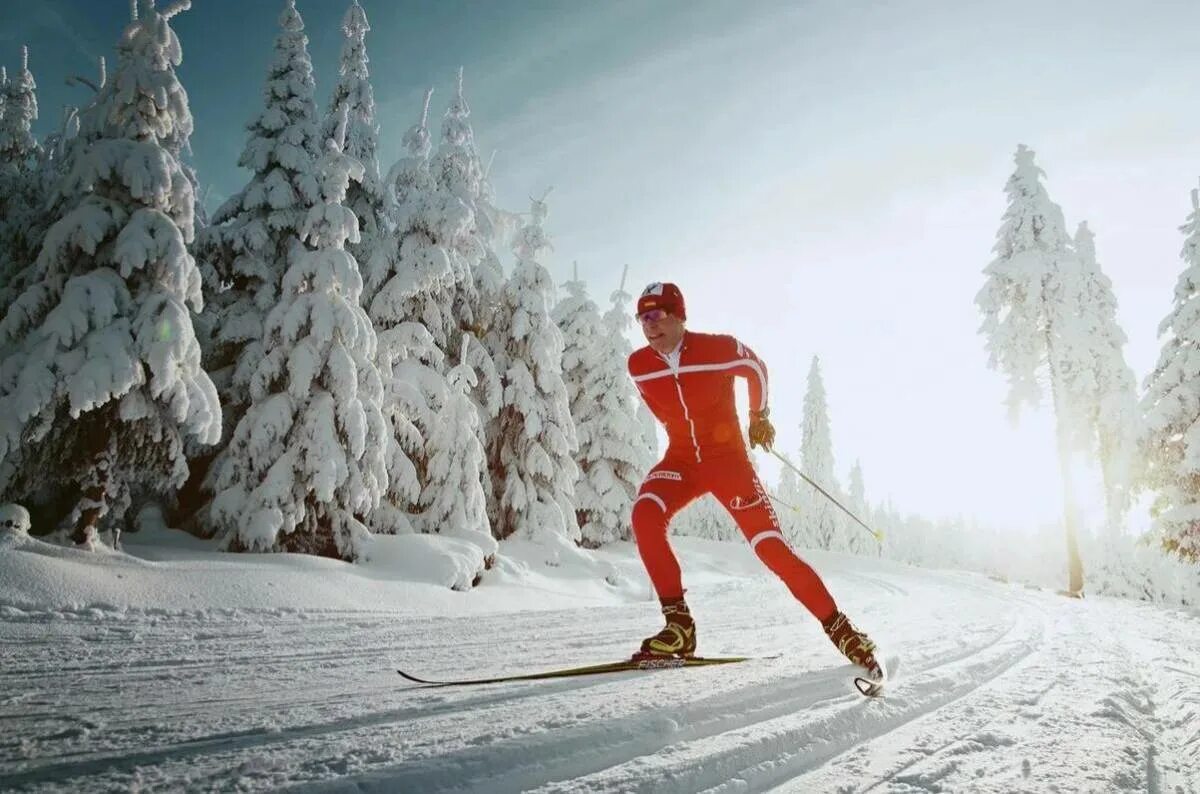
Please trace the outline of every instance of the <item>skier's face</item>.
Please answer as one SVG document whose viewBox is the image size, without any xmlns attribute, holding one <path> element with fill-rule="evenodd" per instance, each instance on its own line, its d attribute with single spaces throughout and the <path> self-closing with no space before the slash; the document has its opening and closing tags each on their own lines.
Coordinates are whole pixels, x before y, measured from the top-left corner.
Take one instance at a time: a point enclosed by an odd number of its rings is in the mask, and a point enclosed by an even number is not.
<svg viewBox="0 0 1200 794">
<path fill-rule="evenodd" d="M 672 352 L 682 338 L 684 330 L 684 321 L 677 316 L 666 312 L 661 309 L 652 309 L 638 316 L 646 339 L 650 346 L 658 352 L 665 354 Z"/>
</svg>

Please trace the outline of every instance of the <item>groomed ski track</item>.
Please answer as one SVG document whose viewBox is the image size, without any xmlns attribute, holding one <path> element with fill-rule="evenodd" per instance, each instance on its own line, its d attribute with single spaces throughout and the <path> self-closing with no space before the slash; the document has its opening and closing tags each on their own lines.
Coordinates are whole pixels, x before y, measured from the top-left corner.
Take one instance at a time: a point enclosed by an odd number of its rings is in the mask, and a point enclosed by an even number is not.
<svg viewBox="0 0 1200 794">
<path fill-rule="evenodd" d="M 884 699 L 864 699 L 850 689 L 850 676 L 817 627 L 772 579 L 739 579 L 691 592 L 703 654 L 784 654 L 781 658 L 730 666 L 452 689 L 413 689 L 393 672 L 398 664 L 433 677 L 510 672 L 618 659 L 657 622 L 652 604 L 449 618 L 411 618 L 398 611 L 207 610 L 183 613 L 92 608 L 48 613 L 0 606 L 0 790 L 70 791 L 283 790 L 323 792 L 703 792 L 825 791 L 852 792 L 1111 790 L 1168 792 L 1200 790 L 1200 626 L 1194 613 L 1105 599 L 1076 601 L 971 574 L 932 571 L 832 556 L 827 579 L 849 613 L 902 663 Z"/>
</svg>

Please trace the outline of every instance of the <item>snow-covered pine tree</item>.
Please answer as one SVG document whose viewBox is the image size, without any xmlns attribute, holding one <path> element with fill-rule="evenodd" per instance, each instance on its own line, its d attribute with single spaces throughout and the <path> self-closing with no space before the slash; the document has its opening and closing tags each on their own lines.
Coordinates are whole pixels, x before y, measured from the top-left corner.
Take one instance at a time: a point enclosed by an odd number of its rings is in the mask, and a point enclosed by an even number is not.
<svg viewBox="0 0 1200 794">
<path fill-rule="evenodd" d="M 656 459 L 657 438 L 652 429 L 650 444 L 646 440 L 641 412 L 645 412 L 653 420 L 628 375 L 627 364 L 632 348 L 627 335 L 633 322 L 633 297 L 624 290 L 629 268 L 625 266 L 619 288 L 610 295 L 610 308 L 602 315 L 603 332 L 598 340 L 599 350 L 597 357 L 599 372 L 594 388 L 603 395 L 604 408 L 599 414 L 599 437 L 606 440 L 600 445 L 611 472 L 611 483 L 603 489 L 604 502 L 620 529 L 614 536 L 618 539 L 632 540 L 630 517 L 632 504 L 642 481 Z"/>
<path fill-rule="evenodd" d="M 344 36 L 338 78 L 321 132 L 320 140 L 327 140 L 335 135 L 343 116 L 348 120 L 344 152 L 364 165 L 364 176 L 361 182 L 352 182 L 345 202 L 359 219 L 361 241 L 349 245 L 350 252 L 365 269 L 386 228 L 387 221 L 382 181 L 376 152 L 378 135 L 373 92 L 370 80 L 365 39 L 370 27 L 364 10 L 358 0 L 354 0 L 342 19 L 341 28 Z"/>
<path fill-rule="evenodd" d="M 0 350 L 19 339 L 18 348 L 0 366 L 0 462 L 20 450 L 19 466 L 5 471 L 0 493 L 15 500 L 56 504 L 58 516 L 72 507 L 73 540 L 90 543 L 101 519 L 119 520 L 136 488 L 159 496 L 177 488 L 188 475 L 182 440 L 189 434 L 210 445 L 220 438 L 220 408 L 215 388 L 203 369 L 188 307 L 201 311 L 201 277 L 186 247 L 193 234 L 193 188 L 166 142 L 187 136 L 192 124 L 186 96 L 174 72 L 181 59 L 181 46 L 168 21 L 190 4 L 179 0 L 160 12 L 152 0 L 140 0 L 135 17 L 118 42 L 119 68 L 84 115 L 83 128 L 90 145 L 74 159 L 60 189 L 61 195 L 82 197 L 47 231 L 33 280 L 0 323 Z"/>
<path fill-rule="evenodd" d="M 1107 426 L 1127 419 L 1129 378 L 1120 351 L 1125 337 L 1115 323 L 1115 304 L 1108 281 L 1094 264 L 1082 261 L 1067 233 L 1061 209 L 1051 200 L 1041 182 L 1044 172 L 1034 164 L 1034 152 L 1021 144 L 1015 156 L 1016 168 L 1006 186 L 1009 201 L 994 249 L 996 257 L 984 270 L 987 279 L 975 301 L 985 317 L 979 331 L 986 336 L 989 365 L 1007 375 L 1010 385 L 1008 403 L 1014 419 L 1024 403 L 1036 404 L 1040 398 L 1039 374 L 1047 374 L 1056 418 L 1058 451 L 1063 481 L 1068 558 L 1068 594 L 1079 595 L 1083 587 L 1083 571 L 1078 549 L 1078 523 L 1072 491 L 1070 463 L 1073 453 L 1093 451 L 1100 440 L 1111 459 L 1104 473 L 1114 487 L 1111 508 L 1124 502 L 1115 482 L 1127 456 L 1118 451 L 1123 428 Z M 1090 234 L 1081 237 L 1088 246 Z"/>
<path fill-rule="evenodd" d="M 446 397 L 435 419 L 430 436 L 430 447 L 433 451 L 429 458 L 426 483 L 422 500 L 424 508 L 418 519 L 422 531 L 467 538 L 494 552 L 494 544 L 486 511 L 487 501 L 483 483 L 487 475 L 485 450 L 479 440 L 479 416 L 469 395 L 475 386 L 476 374 L 468 364 L 460 363 L 451 369 L 447 377 L 448 385 Z M 464 339 L 464 347 L 470 340 Z M 460 361 L 466 353 L 460 353 Z"/>
<path fill-rule="evenodd" d="M 1164 548 L 1191 562 L 1200 562 L 1200 430 L 1200 337 L 1200 191 L 1193 189 L 1190 195 L 1193 209 L 1181 229 L 1185 237 L 1181 254 L 1183 269 L 1176 284 L 1172 309 L 1159 325 L 1159 336 L 1164 338 L 1158 364 L 1146 379 L 1142 406 L 1145 412 L 1146 429 L 1142 443 L 1148 464 L 1144 482 L 1157 493 L 1153 508 L 1156 531 Z"/>
<path fill-rule="evenodd" d="M 630 319 L 627 308 L 616 304 L 602 319 L 594 302 L 586 295 L 586 285 L 579 280 L 576 268 L 575 277 L 565 285 L 569 295 L 556 305 L 553 317 L 564 337 L 563 376 L 579 445 L 575 458 L 581 476 L 575 486 L 576 513 L 582 534 L 582 545 L 592 548 L 632 537 L 629 517 L 633 499 L 650 463 L 638 419 L 634 411 L 627 367 L 629 345 L 622 334 Z"/>
<path fill-rule="evenodd" d="M 838 486 L 834 472 L 834 460 L 827 403 L 818 357 L 814 356 L 808 373 L 807 388 L 803 404 L 801 459 L 800 468 L 812 480 L 831 493 L 835 492 Z M 801 520 L 805 525 L 805 533 L 817 547 L 825 549 L 841 549 L 836 507 L 815 489 L 805 483 L 801 488 L 800 507 L 802 511 Z"/>
<path fill-rule="evenodd" d="M 300 235 L 309 247 L 294 247 L 282 285 L 282 299 L 266 318 L 262 354 L 250 381 L 252 404 L 239 422 L 224 455 L 216 464 L 211 520 L 222 527 L 224 547 L 234 550 L 303 552 L 354 560 L 361 556 L 367 531 L 361 520 L 378 505 L 389 484 L 385 459 L 387 431 L 381 411 L 382 386 L 375 360 L 376 334 L 359 301 L 362 284 L 356 262 L 345 244 L 358 238 L 358 220 L 344 203 L 349 181 L 362 178 L 363 166 L 340 150 L 341 140 L 330 140 L 316 168 L 320 200 L 307 211 Z"/>
<path fill-rule="evenodd" d="M 508 365 L 504 375 L 504 393 L 492 447 L 488 452 L 496 499 L 492 525 L 493 532 L 500 540 L 515 535 L 533 539 L 546 534 L 580 540 L 572 494 L 579 473 L 572 456 L 577 442 L 562 375 L 563 339 L 549 314 L 554 288 L 548 272 L 537 260 L 549 244 L 542 226 L 548 211 L 545 199 L 532 201 L 531 216 L 515 242 L 516 267 L 504 290 L 494 332 L 504 341 L 503 352 Z"/>
<path fill-rule="evenodd" d="M 431 165 L 438 186 L 463 203 L 469 210 L 468 232 L 453 240 L 452 249 L 456 255 L 451 260 L 454 277 L 452 313 L 460 330 L 469 330 L 483 344 L 473 346 L 470 353 L 472 365 L 480 376 L 474 397 L 484 419 L 483 432 L 487 435 L 500 406 L 495 398 L 500 394 L 497 374 L 507 369 L 507 363 L 502 360 L 505 340 L 490 334 L 491 321 L 499 305 L 504 284 L 504 277 L 494 250 L 497 227 L 487 199 L 488 194 L 469 119 L 470 111 L 463 92 L 463 71 L 460 67 L 455 92 L 443 118 L 441 143 L 436 157 Z M 456 355 L 459 349 L 455 340 L 451 340 L 447 352 Z M 491 442 L 484 438 L 485 448 Z"/>
<path fill-rule="evenodd" d="M 801 489 L 810 487 L 806 484 L 802 484 L 798 476 L 788 467 L 784 466 L 781 471 L 780 480 L 777 491 L 779 502 L 777 513 L 782 525 L 781 529 L 790 542 L 797 545 L 807 545 L 807 539 L 804 534 L 804 526 L 806 518 L 800 511 L 800 505 L 802 501 Z"/>
<path fill-rule="evenodd" d="M 868 513 L 868 503 L 862 469 L 860 460 L 856 460 L 850 472 L 846 506 L 855 516 L 870 525 L 870 517 Z M 863 555 L 876 555 L 878 544 L 849 517 L 845 517 L 843 529 L 846 539 L 847 550 L 853 553 Z"/>
<path fill-rule="evenodd" d="M 221 392 L 227 429 L 235 426 L 248 407 L 251 375 L 265 353 L 261 345 L 264 319 L 279 300 L 280 285 L 308 209 L 320 201 L 313 163 L 319 151 L 312 68 L 303 21 L 293 0 L 287 0 L 279 18 L 280 28 L 264 87 L 264 109 L 247 127 L 249 135 L 238 164 L 253 171 L 249 183 L 220 207 L 199 239 L 199 256 L 209 301 L 201 320 L 206 366 Z"/>
<path fill-rule="evenodd" d="M 446 435 L 434 433 L 437 415 L 448 398 L 445 369 L 450 341 L 459 340 L 455 354 L 483 349 L 479 341 L 458 331 L 452 312 L 455 242 L 470 231 L 470 209 L 435 183 L 429 167 L 430 139 L 426 123 L 432 88 L 426 92 L 421 118 L 403 136 L 407 152 L 390 170 L 384 186 L 391 219 L 371 259 L 363 302 L 380 336 L 381 369 L 385 378 L 385 416 L 391 425 L 391 438 L 400 446 L 389 454 L 390 488 L 381 508 L 370 518 L 374 530 L 401 532 L 426 527 L 427 523 L 418 517 L 415 528 L 409 519 L 442 496 L 427 487 L 429 458 L 441 455 L 441 461 L 467 451 L 462 448 L 438 450 L 435 445 Z"/>
<path fill-rule="evenodd" d="M 280 27 L 264 86 L 264 109 L 247 125 L 248 137 L 237 164 L 252 171 L 249 183 L 218 208 L 208 227 L 199 232 L 196 249 L 207 296 L 206 307 L 197 324 L 206 368 L 216 384 L 222 400 L 225 444 L 250 404 L 250 379 L 263 354 L 262 342 L 264 319 L 280 299 L 280 288 L 292 248 L 296 246 L 307 209 L 320 200 L 313 164 L 319 150 L 312 69 L 302 19 L 293 0 L 286 0 L 279 18 Z M 192 475 L 178 496 L 177 525 L 197 524 L 204 534 L 218 529 L 203 512 L 212 492 L 213 461 L 224 448 L 207 452 L 189 450 Z"/>
<path fill-rule="evenodd" d="M 591 419 L 599 407 L 595 400 L 600 396 L 584 386 L 597 370 L 597 341 L 603 332 L 597 305 L 588 297 L 585 283 L 579 280 L 577 261 L 573 266 L 573 277 L 563 284 L 567 294 L 552 308 L 551 317 L 563 339 L 562 374 L 570 413 L 575 426 L 578 445 L 574 458 L 580 475 L 574 486 L 576 513 L 584 544 L 594 548 L 616 539 L 608 534 L 608 527 L 600 525 L 588 528 L 594 517 L 600 518 L 600 497 L 589 477 L 592 461 L 600 461 L 599 437 L 593 446 Z"/>
<path fill-rule="evenodd" d="M 14 77 L 4 79 L 4 112 L 0 119 L 0 168 L 25 172 L 32 170 L 36 166 L 39 146 L 32 132 L 32 123 L 39 117 L 36 96 L 36 84 L 28 66 L 28 47 L 21 47 L 21 67 Z"/>
<path fill-rule="evenodd" d="M 1116 319 L 1117 303 L 1110 279 L 1103 274 L 1097 260 L 1093 234 L 1085 221 L 1080 223 L 1073 242 L 1082 272 L 1081 302 L 1085 313 L 1080 319 L 1088 321 L 1086 339 L 1091 348 L 1094 361 L 1090 369 L 1095 379 L 1093 396 L 1088 402 L 1088 423 L 1095 428 L 1097 458 L 1102 472 L 1109 532 L 1117 532 L 1130 505 L 1130 493 L 1137 463 L 1136 449 L 1142 417 L 1138 407 L 1136 379 L 1125 359 L 1123 349 L 1128 340 Z"/>
<path fill-rule="evenodd" d="M 475 145 L 473 130 L 469 120 L 470 110 L 463 92 L 463 68 L 459 68 L 455 92 L 444 114 L 441 133 L 442 137 L 437 155 L 432 165 L 437 184 L 464 203 L 471 211 L 471 233 L 456 241 L 455 280 L 454 314 L 461 328 L 472 330 L 476 336 L 482 338 L 486 330 L 475 315 L 482 308 L 483 298 L 476 283 L 475 270 L 484 258 L 485 242 L 479 232 L 476 205 L 481 192 L 482 168 Z"/>
<path fill-rule="evenodd" d="M 37 118 L 36 84 L 28 67 L 28 48 L 21 47 L 21 68 L 11 80 L 5 69 L 0 80 L 0 202 L 0 309 L 5 310 L 27 285 L 29 270 L 38 253 L 49 219 L 43 209 L 45 193 L 54 186 L 47 185 L 40 167 L 41 149 L 32 133 L 32 124 Z"/>
</svg>

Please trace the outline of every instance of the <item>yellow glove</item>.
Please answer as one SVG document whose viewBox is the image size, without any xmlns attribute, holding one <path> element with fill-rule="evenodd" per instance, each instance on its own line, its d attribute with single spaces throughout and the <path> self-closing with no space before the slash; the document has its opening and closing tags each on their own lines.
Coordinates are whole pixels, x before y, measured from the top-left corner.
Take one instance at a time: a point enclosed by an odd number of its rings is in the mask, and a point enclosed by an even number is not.
<svg viewBox="0 0 1200 794">
<path fill-rule="evenodd" d="M 751 410 L 748 432 L 751 449 L 761 446 L 768 451 L 772 448 L 775 438 L 775 430 L 768 418 L 769 409 L 765 408 L 760 412 Z"/>
</svg>

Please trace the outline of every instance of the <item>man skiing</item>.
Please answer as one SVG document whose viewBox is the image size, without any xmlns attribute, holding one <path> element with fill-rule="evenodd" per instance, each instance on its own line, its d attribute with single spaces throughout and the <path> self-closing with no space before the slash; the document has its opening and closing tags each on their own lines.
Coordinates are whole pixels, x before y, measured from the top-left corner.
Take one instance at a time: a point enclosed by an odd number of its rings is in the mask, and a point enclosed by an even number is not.
<svg viewBox="0 0 1200 794">
<path fill-rule="evenodd" d="M 771 448 L 776 433 L 769 420 L 766 366 L 755 354 L 732 336 L 697 333 L 685 330 L 686 312 L 682 293 L 674 283 L 653 283 L 644 290 L 637 303 L 637 315 L 648 345 L 631 353 L 627 367 L 645 403 L 668 432 L 668 448 L 662 460 L 648 472 L 632 507 L 632 523 L 638 550 L 659 598 L 666 624 L 660 632 L 644 640 L 634 659 L 693 656 L 696 648 L 696 628 L 685 601 L 680 567 L 668 541 L 668 525 L 673 516 L 694 499 L 711 492 L 729 512 L 761 561 L 785 583 L 794 596 L 817 618 L 838 650 L 877 681 L 884 674 L 874 655 L 875 644 L 840 611 L 817 573 L 793 553 L 785 541 L 776 515 L 750 461 L 735 410 L 734 377 L 747 378 L 751 407 L 748 433 L 751 447 Z"/>
</svg>

